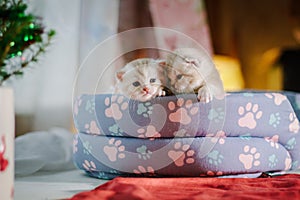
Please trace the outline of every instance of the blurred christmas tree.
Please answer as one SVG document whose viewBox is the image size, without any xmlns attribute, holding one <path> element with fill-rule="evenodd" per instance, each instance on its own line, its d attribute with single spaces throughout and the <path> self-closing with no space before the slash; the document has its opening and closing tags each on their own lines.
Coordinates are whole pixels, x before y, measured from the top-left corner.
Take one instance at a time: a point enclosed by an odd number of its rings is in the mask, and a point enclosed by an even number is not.
<svg viewBox="0 0 300 200">
<path fill-rule="evenodd" d="M 26 12 L 27 6 L 22 0 L 0 0 L 0 86 L 5 81 L 14 76 L 23 74 L 23 70 L 31 64 L 37 62 L 38 56 L 42 53 L 44 53 L 46 48 L 49 44 L 55 33 L 55 31 L 53 30 L 46 31 L 44 27 L 41 23 L 41 19 L 38 17 Z"/>
</svg>

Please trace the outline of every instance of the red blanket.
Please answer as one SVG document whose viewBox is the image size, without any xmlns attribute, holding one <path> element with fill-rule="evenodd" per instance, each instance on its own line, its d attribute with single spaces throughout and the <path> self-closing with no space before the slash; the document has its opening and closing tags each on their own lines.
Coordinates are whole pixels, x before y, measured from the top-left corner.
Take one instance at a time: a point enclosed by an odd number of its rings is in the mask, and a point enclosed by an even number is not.
<svg viewBox="0 0 300 200">
<path fill-rule="evenodd" d="M 212 200 L 219 199 L 232 199 L 236 200 L 243 199 L 251 200 L 258 199 L 281 199 L 300 199 L 300 175 L 285 175 L 271 178 L 190 178 L 116 178 L 94 189 L 95 190 L 80 193 L 71 198 L 71 200 L 101 200 L 103 199 L 116 200 L 120 199 L 133 200 L 147 199 L 152 200 L 162 200 L 169 199 L 167 200 L 198 199 Z"/>
</svg>

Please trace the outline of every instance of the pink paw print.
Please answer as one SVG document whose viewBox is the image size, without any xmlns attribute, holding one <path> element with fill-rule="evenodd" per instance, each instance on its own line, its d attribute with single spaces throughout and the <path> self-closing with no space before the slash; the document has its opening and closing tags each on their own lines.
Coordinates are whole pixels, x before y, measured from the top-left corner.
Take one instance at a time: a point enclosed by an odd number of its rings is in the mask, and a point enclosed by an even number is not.
<svg viewBox="0 0 300 200">
<path fill-rule="evenodd" d="M 188 144 L 184 145 L 183 146 L 181 142 L 176 142 L 174 145 L 174 150 L 170 150 L 168 153 L 168 156 L 173 160 L 176 166 L 180 167 L 184 165 L 185 164 L 191 164 L 195 162 L 193 155 L 195 154 L 194 150 L 191 150 L 189 145 Z"/>
<path fill-rule="evenodd" d="M 141 128 L 136 131 L 139 133 L 139 136 L 137 137 L 142 138 L 156 138 L 161 137 L 161 135 L 156 129 L 153 125 L 149 125 L 149 126 L 146 127 L 148 128 Z"/>
<path fill-rule="evenodd" d="M 275 99 L 274 100 L 275 105 L 280 105 L 283 101 L 287 100 L 287 97 L 286 96 L 279 93 L 273 93 L 269 94 L 271 93 L 266 93 L 265 96 L 271 99 Z"/>
<path fill-rule="evenodd" d="M 196 115 L 198 112 L 199 108 L 193 104 L 192 100 L 186 100 L 186 102 L 183 98 L 179 98 L 176 104 L 173 101 L 169 102 L 168 107 L 170 111 L 175 111 L 169 115 L 169 120 L 173 122 L 178 122 L 185 125 L 190 124 L 192 120 L 191 115 Z M 176 105 L 181 108 L 178 108 L 176 111 Z"/>
<path fill-rule="evenodd" d="M 238 122 L 239 126 L 242 127 L 246 127 L 250 129 L 254 129 L 255 128 L 257 124 L 257 120 L 261 118 L 263 113 L 259 109 L 258 103 L 253 105 L 250 101 L 245 107 L 241 106 L 239 107 L 238 112 L 238 113 L 241 117 Z"/>
<path fill-rule="evenodd" d="M 125 100 L 123 96 L 119 96 L 113 95 L 111 98 L 107 97 L 104 102 L 106 106 L 108 106 L 109 107 L 105 109 L 105 115 L 108 117 L 113 118 L 117 120 L 120 120 L 123 116 L 122 111 L 126 110 L 128 107 L 128 102 L 125 102 Z"/>
<path fill-rule="evenodd" d="M 96 166 L 94 162 L 92 161 L 85 160 L 83 164 L 82 164 L 85 170 L 86 169 L 88 171 L 96 171 Z"/>
<path fill-rule="evenodd" d="M 276 148 L 277 150 L 279 147 L 279 142 L 278 144 L 279 140 L 279 135 L 275 135 L 271 137 L 265 137 L 265 139 L 271 146 L 272 147 Z"/>
<path fill-rule="evenodd" d="M 291 122 L 289 126 L 289 131 L 295 133 L 297 133 L 299 131 L 300 125 L 299 127 L 299 122 L 296 115 L 294 114 L 296 113 L 290 113 L 289 118 L 290 122 Z"/>
<path fill-rule="evenodd" d="M 146 167 L 146 168 L 142 166 L 138 166 L 138 169 L 135 169 L 132 171 L 136 174 L 150 174 L 154 175 L 154 169 L 150 166 Z"/>
<path fill-rule="evenodd" d="M 104 149 L 104 152 L 107 156 L 109 160 L 113 162 L 117 161 L 117 159 L 121 159 L 125 158 L 125 153 L 124 155 L 125 147 L 126 146 L 122 145 L 122 140 L 116 140 L 113 138 L 109 140 L 108 145 L 104 146 L 103 151 Z"/>
<path fill-rule="evenodd" d="M 258 160 L 260 157 L 260 153 L 258 153 L 256 148 L 254 147 L 250 148 L 250 146 L 246 145 L 244 148 L 244 153 L 239 155 L 239 159 L 241 163 L 243 163 L 245 169 L 250 169 L 254 166 L 258 166 L 260 165 L 260 161 Z"/>
<path fill-rule="evenodd" d="M 90 124 L 85 124 L 85 128 L 87 133 L 95 134 L 100 135 L 100 129 L 98 127 L 97 123 L 95 121 L 91 121 Z"/>
</svg>

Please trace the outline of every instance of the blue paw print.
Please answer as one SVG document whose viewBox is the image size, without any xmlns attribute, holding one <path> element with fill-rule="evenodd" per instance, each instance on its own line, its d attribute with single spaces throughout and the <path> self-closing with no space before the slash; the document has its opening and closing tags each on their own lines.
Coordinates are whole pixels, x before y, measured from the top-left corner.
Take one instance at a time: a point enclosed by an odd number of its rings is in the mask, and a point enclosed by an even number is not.
<svg viewBox="0 0 300 200">
<path fill-rule="evenodd" d="M 89 113 L 93 113 L 93 112 L 95 109 L 95 101 L 96 100 L 92 99 L 87 101 L 85 106 L 85 110 L 89 112 Z"/>
<path fill-rule="evenodd" d="M 280 123 L 280 119 L 281 121 L 280 114 L 278 112 L 274 114 L 272 114 L 270 115 L 269 124 L 273 126 L 275 129 Z"/>
<path fill-rule="evenodd" d="M 215 164 L 213 165 L 217 166 L 222 163 L 222 161 L 224 157 L 224 156 L 219 153 L 219 152 L 220 151 L 215 150 L 211 151 L 208 155 L 208 160 L 210 164 Z"/>
<path fill-rule="evenodd" d="M 243 93 L 243 96 L 248 97 L 253 97 L 254 95 L 255 94 L 251 93 L 245 92 L 247 93 Z"/>
<path fill-rule="evenodd" d="M 294 148 L 296 144 L 296 140 L 293 136 L 293 138 L 289 139 L 286 145 L 285 146 L 286 149 L 290 150 L 294 149 Z"/>
<path fill-rule="evenodd" d="M 109 131 L 111 132 L 113 136 L 122 136 L 124 132 L 123 131 L 117 124 L 115 124 L 109 127 Z"/>
<path fill-rule="evenodd" d="M 88 155 L 91 154 L 92 150 L 92 146 L 90 145 L 89 141 L 84 141 L 83 144 L 84 149 L 83 147 L 83 153 Z"/>
<path fill-rule="evenodd" d="M 153 108 L 150 102 L 145 102 L 147 103 L 139 103 L 138 105 L 137 114 L 139 115 L 143 115 L 145 117 L 149 117 L 150 114 L 151 116 Z"/>
<path fill-rule="evenodd" d="M 214 109 L 215 108 L 210 109 L 208 116 L 208 119 L 212 121 L 212 120 L 217 123 L 221 122 L 224 118 L 224 112 L 223 108 L 219 107 L 220 108 Z"/>
<path fill-rule="evenodd" d="M 150 150 L 149 151 L 145 145 L 141 145 L 143 146 L 137 148 L 136 150 L 139 154 L 138 155 L 139 159 L 141 159 L 146 160 L 151 158 L 152 152 Z"/>
<path fill-rule="evenodd" d="M 96 177 L 100 179 L 103 179 L 107 180 L 110 178 L 103 172 L 98 172 L 98 173 Z"/>
<path fill-rule="evenodd" d="M 269 165 L 268 163 L 269 167 L 273 168 L 274 167 L 275 167 L 278 161 L 278 160 L 275 154 L 271 154 L 273 155 L 269 156 L 268 161 L 269 159 Z"/>
<path fill-rule="evenodd" d="M 250 140 L 252 137 L 250 133 L 249 133 L 239 136 L 242 140 Z"/>
<path fill-rule="evenodd" d="M 293 163 L 292 161 L 292 169 L 295 169 L 299 168 L 298 161 L 294 161 Z"/>
</svg>

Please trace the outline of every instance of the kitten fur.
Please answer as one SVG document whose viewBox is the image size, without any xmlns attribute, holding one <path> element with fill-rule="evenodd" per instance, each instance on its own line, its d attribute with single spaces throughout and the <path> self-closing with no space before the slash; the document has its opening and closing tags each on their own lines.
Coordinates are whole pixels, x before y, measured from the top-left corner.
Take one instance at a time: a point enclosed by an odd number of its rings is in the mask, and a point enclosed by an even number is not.
<svg viewBox="0 0 300 200">
<path fill-rule="evenodd" d="M 202 50 L 191 48 L 179 48 L 174 51 L 166 60 L 166 68 L 167 76 L 169 80 L 169 86 L 171 91 L 176 94 L 185 93 L 197 93 L 197 96 L 200 101 L 207 102 L 211 101 L 214 97 L 218 96 L 220 98 L 224 97 L 224 92 L 223 85 L 218 72 L 213 63 L 210 59 L 206 52 Z"/>
<path fill-rule="evenodd" d="M 132 61 L 128 63 L 121 69 L 116 73 L 116 92 L 124 95 L 132 99 L 144 102 L 152 99 L 158 96 L 164 96 L 165 94 L 162 86 L 164 83 L 163 69 L 160 65 L 160 61 L 149 58 L 141 58 Z"/>
</svg>

